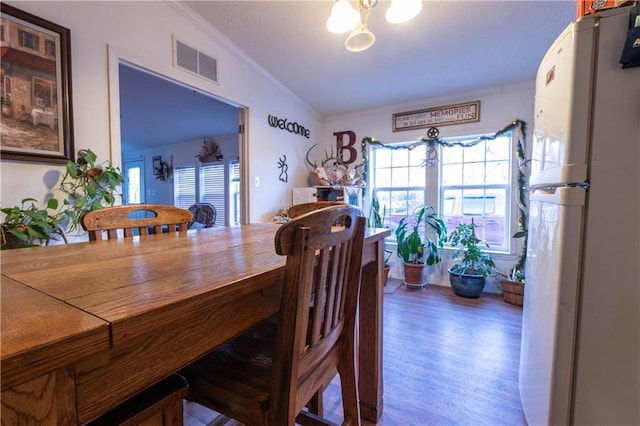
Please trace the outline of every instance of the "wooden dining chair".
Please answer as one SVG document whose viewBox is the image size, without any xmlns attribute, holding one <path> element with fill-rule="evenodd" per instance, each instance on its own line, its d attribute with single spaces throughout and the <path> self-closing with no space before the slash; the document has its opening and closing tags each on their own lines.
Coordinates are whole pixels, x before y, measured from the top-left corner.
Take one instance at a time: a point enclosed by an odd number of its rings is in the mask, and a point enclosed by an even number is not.
<svg viewBox="0 0 640 426">
<path fill-rule="evenodd" d="M 334 201 L 320 201 L 316 202 L 313 202 L 297 204 L 292 206 L 288 208 L 288 214 L 290 218 L 295 218 L 303 214 L 320 209 L 337 205 L 344 205 L 345 203 Z"/>
<path fill-rule="evenodd" d="M 345 425 L 360 425 L 360 416 L 356 359 L 356 316 L 360 284 L 365 221 L 358 209 L 345 203 L 312 212 L 290 221 L 280 227 L 275 236 L 275 252 L 287 256 L 280 309 L 278 314 L 268 319 L 180 371 L 189 383 L 189 392 L 185 399 L 195 402 L 250 426 L 257 425 L 281 426 L 299 424 L 332 424 L 303 408 L 338 371 L 341 382 Z"/>
<path fill-rule="evenodd" d="M 90 241 L 118 238 L 119 232 L 125 237 L 131 237 L 135 235 L 145 235 L 162 233 L 164 228 L 171 232 L 186 232 L 192 216 L 189 210 L 169 205 L 143 204 L 136 204 L 107 207 L 88 212 L 81 219 L 82 227 L 88 232 Z M 144 214 L 148 217 L 139 217 Z"/>
<path fill-rule="evenodd" d="M 166 226 L 170 232 L 186 232 L 192 216 L 189 210 L 167 205 L 138 204 L 108 207 L 88 212 L 81 218 L 81 224 L 88 233 L 91 241 L 107 239 L 117 239 L 120 231 L 125 238 L 135 235 L 147 235 L 151 233 L 161 233 Z M 183 424 L 183 417 L 182 400 L 187 392 L 188 384 L 184 378 L 176 373 L 167 378 L 154 384 L 121 404 L 92 422 L 91 426 L 106 425 L 111 426 L 119 425 L 132 426 L 142 424 L 172 426 L 179 426 Z M 148 217 L 139 217 L 143 215 Z"/>
</svg>

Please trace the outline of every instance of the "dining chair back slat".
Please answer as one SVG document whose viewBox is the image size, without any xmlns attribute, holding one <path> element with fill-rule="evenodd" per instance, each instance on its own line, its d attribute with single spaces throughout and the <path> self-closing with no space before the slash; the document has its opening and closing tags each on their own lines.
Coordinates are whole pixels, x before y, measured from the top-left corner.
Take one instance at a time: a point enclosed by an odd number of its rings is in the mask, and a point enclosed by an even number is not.
<svg viewBox="0 0 640 426">
<path fill-rule="evenodd" d="M 89 240 L 117 239 L 121 234 L 125 239 L 138 235 L 144 236 L 153 233 L 162 233 L 165 229 L 169 232 L 186 232 L 193 215 L 188 210 L 174 206 L 150 204 L 137 204 L 107 207 L 88 212 L 82 217 L 81 223 L 83 228 L 89 233 Z M 143 215 L 147 217 L 139 217 Z"/>
</svg>

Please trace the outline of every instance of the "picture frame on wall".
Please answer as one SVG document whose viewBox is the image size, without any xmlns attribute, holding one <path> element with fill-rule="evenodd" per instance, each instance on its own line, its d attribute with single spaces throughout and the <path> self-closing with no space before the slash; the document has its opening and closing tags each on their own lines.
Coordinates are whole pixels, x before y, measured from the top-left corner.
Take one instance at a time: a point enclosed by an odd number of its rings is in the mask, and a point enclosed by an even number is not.
<svg viewBox="0 0 640 426">
<path fill-rule="evenodd" d="M 6 4 L 1 3 L 1 49 L 2 55 L 0 77 L 2 116 L 0 152 L 0 158 L 7 160 L 56 163 L 65 163 L 73 158 L 74 147 L 72 119 L 70 30 L 66 28 Z"/>
</svg>

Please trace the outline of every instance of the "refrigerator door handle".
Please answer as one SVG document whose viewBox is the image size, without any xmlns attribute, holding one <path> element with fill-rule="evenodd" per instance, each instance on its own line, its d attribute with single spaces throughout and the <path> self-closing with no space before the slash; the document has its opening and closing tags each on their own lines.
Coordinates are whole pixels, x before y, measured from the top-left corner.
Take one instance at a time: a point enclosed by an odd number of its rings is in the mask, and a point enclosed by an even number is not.
<svg viewBox="0 0 640 426">
<path fill-rule="evenodd" d="M 585 202 L 586 192 L 585 188 L 577 186 L 571 187 L 562 187 L 542 188 L 531 190 L 530 195 L 530 200 L 562 205 L 584 206 Z"/>
</svg>

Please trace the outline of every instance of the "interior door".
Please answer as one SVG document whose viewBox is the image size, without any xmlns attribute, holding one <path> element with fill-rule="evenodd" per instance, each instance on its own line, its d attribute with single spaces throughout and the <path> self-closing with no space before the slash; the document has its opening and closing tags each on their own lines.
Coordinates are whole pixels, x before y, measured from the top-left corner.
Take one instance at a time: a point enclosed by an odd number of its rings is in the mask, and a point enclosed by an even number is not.
<svg viewBox="0 0 640 426">
<path fill-rule="evenodd" d="M 122 190 L 123 194 L 123 200 L 124 204 L 138 204 L 145 203 L 144 162 L 143 158 L 138 160 L 127 160 L 123 162 L 123 171 L 125 178 L 125 183 Z"/>
</svg>

